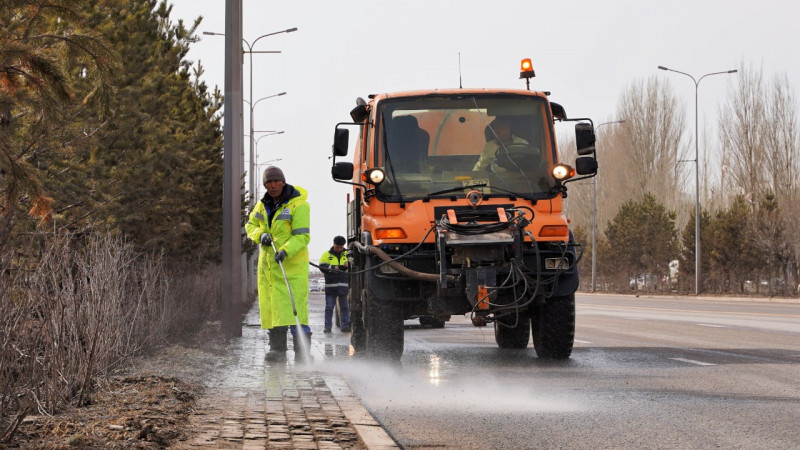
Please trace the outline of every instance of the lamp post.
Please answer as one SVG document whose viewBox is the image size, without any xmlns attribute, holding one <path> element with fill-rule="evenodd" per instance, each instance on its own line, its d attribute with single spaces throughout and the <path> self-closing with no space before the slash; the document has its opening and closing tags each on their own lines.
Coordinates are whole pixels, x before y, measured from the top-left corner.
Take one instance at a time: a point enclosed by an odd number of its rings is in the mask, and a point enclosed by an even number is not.
<svg viewBox="0 0 800 450">
<path fill-rule="evenodd" d="M 258 36 L 251 44 L 245 39 L 242 40 L 248 50 L 242 49 L 242 54 L 249 54 L 250 71 L 249 84 L 250 82 L 249 97 L 249 101 L 247 101 L 250 107 L 250 138 L 249 142 L 250 164 L 248 172 L 250 173 L 249 180 L 249 186 L 251 194 L 255 191 L 255 187 L 253 174 L 254 168 L 253 164 L 254 158 L 254 145 L 253 130 L 254 126 L 253 111 L 255 106 L 253 102 L 253 61 L 252 57 L 253 53 L 282 53 L 279 51 L 259 51 L 253 50 L 256 43 L 262 38 L 284 33 L 289 33 L 297 31 L 297 27 L 291 28 Z M 225 36 L 221 33 L 204 31 L 203 35 L 220 36 Z M 261 100 L 277 96 L 285 95 L 287 93 L 283 92 L 282 93 L 260 99 L 256 103 Z M 254 200 L 251 198 L 250 207 L 254 206 Z"/>
<path fill-rule="evenodd" d="M 696 79 L 690 74 L 658 65 L 658 69 L 678 73 L 688 76 L 695 83 L 695 173 L 696 177 L 695 226 L 695 263 L 696 267 L 695 290 L 696 295 L 699 295 L 701 288 L 701 253 L 700 230 L 700 212 L 699 189 L 699 149 L 698 108 L 698 90 L 700 81 L 707 76 L 723 74 L 729 74 L 736 73 L 737 69 L 718 72 L 708 73 Z"/>
<path fill-rule="evenodd" d="M 593 210 L 592 214 L 593 218 L 592 229 L 592 250 L 591 273 L 591 288 L 592 292 L 596 292 L 596 244 L 597 222 L 597 175 L 593 179 Z M 626 120 L 616 120 L 618 121 L 613 121 L 601 123 L 595 128 L 595 131 L 599 130 L 603 125 L 626 123 Z"/>
<path fill-rule="evenodd" d="M 242 47 L 242 55 L 249 52 L 250 68 L 250 90 L 249 94 L 250 116 L 250 158 L 249 177 L 251 196 L 254 189 L 252 172 L 253 172 L 254 147 L 253 132 L 253 74 L 252 53 L 280 53 L 280 51 L 254 51 L 253 48 L 260 39 L 282 33 L 290 33 L 298 30 L 296 27 L 265 34 L 258 37 L 251 43 L 241 36 L 241 24 L 236 30 L 242 41 L 247 47 L 247 51 Z M 252 276 L 255 263 L 254 258 L 251 258 L 245 263 L 247 267 L 246 272 L 249 279 L 245 281 L 245 286 L 249 288 L 250 294 L 254 293 L 256 289 L 255 277 Z M 240 165 L 239 173 L 240 175 L 244 167 L 244 151 L 242 142 L 240 148 Z M 226 36 L 222 33 L 205 31 L 201 34 L 212 36 Z M 238 70 L 239 75 L 238 80 L 239 82 L 238 91 L 240 95 L 242 90 L 241 70 Z M 241 21 L 241 2 L 239 2 L 238 14 Z M 255 203 L 252 197 L 250 203 L 251 208 Z M 242 67 L 244 63 L 243 58 L 240 58 Z M 226 117 L 229 116 L 226 112 Z"/>
<path fill-rule="evenodd" d="M 264 135 L 260 136 L 259 138 L 255 140 L 255 146 L 256 160 L 258 153 L 258 142 L 265 137 L 282 134 L 284 134 L 284 131 L 263 131 Z M 258 168 L 268 163 L 279 161 L 282 159 L 278 158 L 277 159 L 273 159 L 265 162 L 265 163 L 258 164 Z M 254 191 L 257 197 L 259 196 L 258 192 L 260 187 L 254 187 Z M 254 166 L 253 171 L 254 176 L 260 169 L 256 170 Z M 261 182 L 259 184 L 253 186 L 261 186 Z M 260 131 L 255 131 L 256 134 Z M 254 203 L 256 200 L 254 198 Z"/>
<path fill-rule="evenodd" d="M 283 160 L 281 158 L 277 158 L 275 159 L 269 160 L 262 163 L 257 164 L 257 168 L 258 172 L 261 172 L 262 168 L 262 167 L 271 165 L 271 163 Z M 258 197 L 261 197 L 261 195 L 258 191 L 258 189 L 257 188 Z M 259 185 L 263 186 L 263 182 Z M 279 134 L 281 133 L 277 133 L 275 134 Z"/>
<path fill-rule="evenodd" d="M 255 176 L 255 163 L 256 157 L 254 135 L 255 132 L 254 127 L 254 111 L 255 107 L 260 101 L 271 98 L 286 95 L 286 91 L 280 93 L 271 95 L 260 98 L 253 103 L 252 101 L 245 101 L 249 104 L 250 122 L 249 138 L 250 140 L 250 160 L 248 171 L 249 177 L 249 185 L 251 192 L 250 209 L 255 205 L 255 195 L 257 191 L 257 188 Z M 252 64 L 251 66 L 251 80 L 252 78 Z M 251 99 L 252 97 L 252 84 L 251 86 Z M 277 132 L 268 131 L 268 133 L 275 133 Z"/>
<path fill-rule="evenodd" d="M 242 53 L 249 53 L 250 71 L 250 89 L 249 93 L 250 99 L 250 160 L 251 161 L 249 169 L 250 175 L 250 186 L 255 192 L 255 179 L 253 173 L 255 169 L 254 162 L 254 139 L 253 132 L 254 126 L 253 111 L 255 106 L 252 99 L 253 93 L 253 62 L 252 57 L 253 53 L 277 53 L 273 51 L 254 51 L 253 48 L 258 41 L 262 38 L 278 34 L 289 33 L 297 31 L 296 27 L 287 29 L 262 35 L 256 38 L 252 43 L 248 43 L 244 38 L 243 41 L 247 46 L 248 50 Z M 251 198 L 250 206 L 252 207 L 255 203 L 254 198 Z M 285 95 L 285 92 L 274 95 L 275 96 Z M 269 96 L 264 98 L 269 98 L 273 96 Z"/>
</svg>

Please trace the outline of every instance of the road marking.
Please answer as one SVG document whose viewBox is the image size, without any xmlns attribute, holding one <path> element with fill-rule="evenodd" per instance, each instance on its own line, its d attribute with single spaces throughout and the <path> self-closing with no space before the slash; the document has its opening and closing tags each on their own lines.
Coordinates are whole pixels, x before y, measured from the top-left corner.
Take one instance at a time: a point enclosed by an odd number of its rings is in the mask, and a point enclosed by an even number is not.
<svg viewBox="0 0 800 450">
<path fill-rule="evenodd" d="M 708 327 L 723 328 L 727 328 L 727 327 L 723 325 L 711 324 L 699 323 L 695 325 Z"/>
<path fill-rule="evenodd" d="M 591 342 L 590 341 L 580 340 L 576 340 L 578 339 L 574 340 L 575 343 L 586 344 L 591 344 Z"/>
<path fill-rule="evenodd" d="M 712 363 L 708 363 L 700 361 L 681 358 L 668 358 L 675 361 L 684 362 L 697 365 L 704 366 L 711 366 L 716 365 Z"/>
<path fill-rule="evenodd" d="M 800 314 L 786 314 L 764 313 L 740 311 L 721 311 L 713 310 L 665 308 L 651 307 L 643 307 L 616 305 L 601 304 L 586 304 L 582 305 L 582 309 L 590 309 L 593 307 L 611 309 L 638 310 L 647 311 L 679 312 L 692 313 L 706 313 L 722 315 L 749 315 L 758 316 L 777 317 L 800 318 Z"/>
</svg>

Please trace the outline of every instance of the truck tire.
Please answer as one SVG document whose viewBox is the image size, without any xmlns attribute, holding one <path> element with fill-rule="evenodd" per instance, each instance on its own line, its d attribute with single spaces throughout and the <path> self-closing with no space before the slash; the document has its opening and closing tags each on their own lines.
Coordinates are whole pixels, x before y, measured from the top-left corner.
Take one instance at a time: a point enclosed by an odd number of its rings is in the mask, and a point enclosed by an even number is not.
<svg viewBox="0 0 800 450">
<path fill-rule="evenodd" d="M 567 359 L 571 354 L 574 342 L 575 324 L 575 298 L 574 293 L 569 295 L 549 298 L 546 303 L 534 305 L 531 323 L 531 329 L 533 336 L 534 347 L 539 358 L 550 359 Z"/>
<path fill-rule="evenodd" d="M 361 310 L 355 311 L 351 309 L 350 312 L 351 336 L 351 344 L 356 354 L 364 353 L 366 350 L 366 333 Z"/>
<path fill-rule="evenodd" d="M 530 337 L 531 326 L 529 317 L 519 317 L 517 322 L 517 319 L 509 320 L 505 320 L 501 325 L 500 321 L 494 321 L 495 340 L 499 348 L 506 349 L 523 349 L 527 348 Z M 516 322 L 516 326 L 512 327 L 512 326 Z"/>
<path fill-rule="evenodd" d="M 434 316 L 420 316 L 419 319 L 420 325 L 424 327 L 439 328 L 445 328 L 445 320 L 438 318 Z"/>
<path fill-rule="evenodd" d="M 339 302 L 341 301 L 339 296 L 338 295 L 335 304 L 333 317 L 335 322 L 336 327 L 341 329 L 341 312 Z"/>
<path fill-rule="evenodd" d="M 367 295 L 364 302 L 364 321 L 367 354 L 371 357 L 382 359 L 399 360 L 402 355 L 404 343 L 403 314 L 400 306 L 389 301 L 380 299 Z"/>
</svg>

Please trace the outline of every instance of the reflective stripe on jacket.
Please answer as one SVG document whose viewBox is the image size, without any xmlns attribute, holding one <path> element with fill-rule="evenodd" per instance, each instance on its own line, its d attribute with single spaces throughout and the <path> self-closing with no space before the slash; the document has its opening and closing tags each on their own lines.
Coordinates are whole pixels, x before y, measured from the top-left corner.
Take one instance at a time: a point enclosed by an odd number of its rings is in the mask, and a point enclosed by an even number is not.
<svg viewBox="0 0 800 450">
<path fill-rule="evenodd" d="M 279 265 L 274 259 L 274 252 L 271 246 L 260 245 L 260 236 L 264 233 L 270 233 L 277 251 L 285 250 L 287 255 L 283 263 L 297 310 L 298 318 L 301 324 L 308 325 L 308 287 L 309 259 L 307 246 L 310 240 L 310 207 L 307 201 L 307 191 L 302 188 L 286 184 L 281 202 L 274 209 L 271 225 L 265 202 L 267 195 L 252 209 L 245 227 L 248 237 L 260 246 L 257 273 L 261 327 L 266 330 L 279 326 L 296 325 L 288 289 Z"/>
<path fill-rule="evenodd" d="M 349 281 L 349 273 L 345 270 L 340 270 L 340 266 L 347 262 L 347 250 L 343 250 L 340 254 L 335 253 L 333 247 L 324 253 L 319 260 L 319 265 L 323 272 L 325 277 L 325 294 L 347 294 Z"/>
</svg>

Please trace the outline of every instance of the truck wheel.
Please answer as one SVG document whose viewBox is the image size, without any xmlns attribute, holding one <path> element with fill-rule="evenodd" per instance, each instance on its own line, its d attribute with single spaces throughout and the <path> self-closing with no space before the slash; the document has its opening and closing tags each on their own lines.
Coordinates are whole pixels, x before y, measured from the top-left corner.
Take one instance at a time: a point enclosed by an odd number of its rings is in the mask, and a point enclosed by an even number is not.
<svg viewBox="0 0 800 450">
<path fill-rule="evenodd" d="M 527 348 L 530 337 L 530 319 L 526 317 L 519 317 L 518 320 L 505 320 L 501 324 L 499 320 L 494 322 L 495 339 L 499 348 L 508 349 L 523 349 Z M 516 327 L 509 326 L 516 322 Z"/>
<path fill-rule="evenodd" d="M 445 320 L 432 316 L 420 316 L 419 319 L 420 325 L 424 327 L 439 328 L 445 328 Z"/>
<path fill-rule="evenodd" d="M 538 357 L 549 359 L 565 359 L 570 357 L 573 346 L 575 327 L 575 298 L 574 293 L 566 296 L 548 298 L 546 303 L 534 305 L 531 324 L 534 346 Z"/>
<path fill-rule="evenodd" d="M 364 324 L 366 333 L 366 351 L 372 357 L 399 360 L 403 352 L 404 337 L 402 309 L 389 301 L 383 301 L 367 296 L 364 306 Z"/>
<path fill-rule="evenodd" d="M 366 351 L 366 333 L 362 316 L 362 312 L 360 310 L 356 311 L 351 309 L 350 312 L 351 336 L 351 344 L 356 354 L 357 353 L 361 353 Z"/>
</svg>

